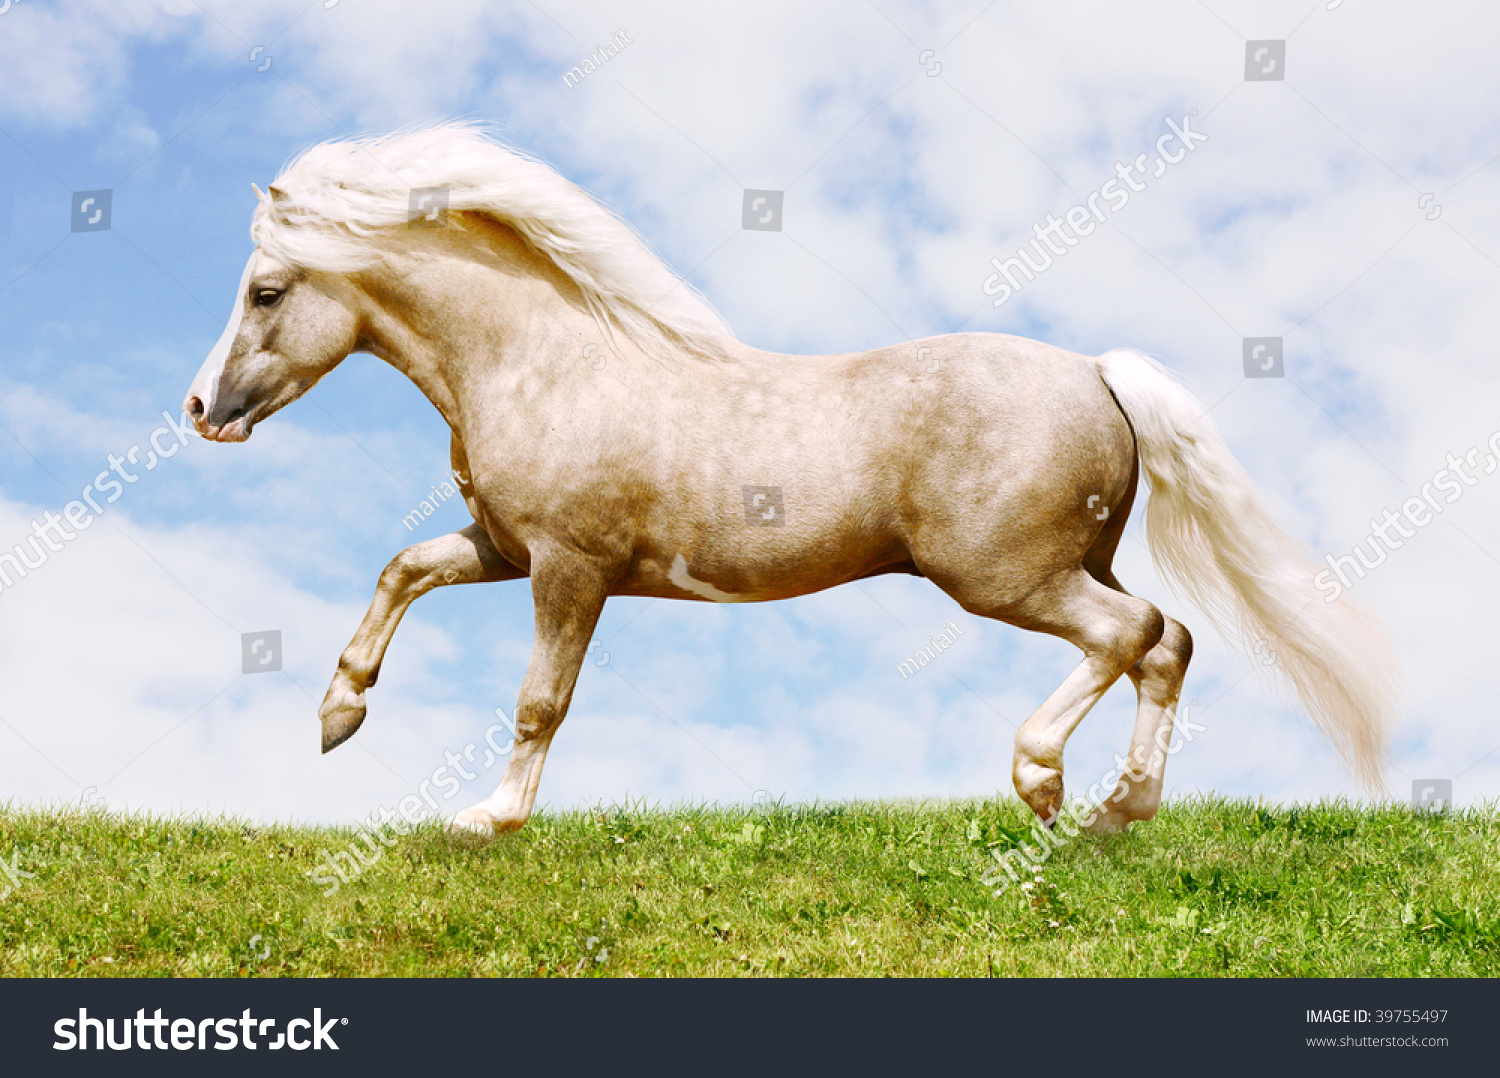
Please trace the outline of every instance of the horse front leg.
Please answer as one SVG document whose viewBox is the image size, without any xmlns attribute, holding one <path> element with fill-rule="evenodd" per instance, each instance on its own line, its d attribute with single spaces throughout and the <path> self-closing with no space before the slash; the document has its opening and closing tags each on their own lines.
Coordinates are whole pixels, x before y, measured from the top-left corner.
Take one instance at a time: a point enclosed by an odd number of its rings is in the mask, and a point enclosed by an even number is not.
<svg viewBox="0 0 1500 1078">
<path fill-rule="evenodd" d="M 579 671 L 609 590 L 609 576 L 597 562 L 573 552 L 534 556 L 531 570 L 536 624 L 533 650 L 515 712 L 515 743 L 500 785 L 488 799 L 455 815 L 448 823 L 450 833 L 471 834 L 487 839 L 497 832 L 515 831 L 525 824 L 533 810 L 548 748 L 568 709 Z"/>
<path fill-rule="evenodd" d="M 457 532 L 409 547 L 393 558 L 381 574 L 372 604 L 354 637 L 339 659 L 338 668 L 319 711 L 322 727 L 322 752 L 327 753 L 354 734 L 366 717 L 365 691 L 375 684 L 386 650 L 405 611 L 417 598 L 442 585 L 510 580 L 526 575 L 502 557 L 478 523 Z"/>
</svg>

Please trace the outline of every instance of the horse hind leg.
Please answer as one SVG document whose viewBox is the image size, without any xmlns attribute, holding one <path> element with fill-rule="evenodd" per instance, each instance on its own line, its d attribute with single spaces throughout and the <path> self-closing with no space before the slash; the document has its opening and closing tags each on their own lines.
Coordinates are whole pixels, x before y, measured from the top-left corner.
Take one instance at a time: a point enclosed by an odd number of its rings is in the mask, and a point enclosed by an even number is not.
<svg viewBox="0 0 1500 1078">
<path fill-rule="evenodd" d="M 1184 625 L 1172 618 L 1164 618 L 1164 630 L 1158 643 L 1127 672 L 1137 689 L 1138 711 L 1128 757 L 1121 762 L 1121 774 L 1116 786 L 1094 812 L 1088 829 L 1098 832 L 1124 831 L 1131 822 L 1152 820 L 1159 808 L 1177 704 L 1193 648 L 1192 637 Z M 1112 575 L 1106 583 L 1124 593 Z"/>
<path fill-rule="evenodd" d="M 962 585 L 947 590 L 969 611 L 1065 639 L 1084 651 L 1084 658 L 1058 689 L 1028 718 L 1016 734 L 1012 781 L 1020 798 L 1050 827 L 1064 806 L 1063 753 L 1066 741 L 1097 701 L 1119 677 L 1137 665 L 1158 643 L 1165 629 L 1162 615 L 1151 603 L 1102 585 L 1081 567 L 1058 574 L 1030 592 L 1018 605 L 999 607 L 991 605 Z"/>
<path fill-rule="evenodd" d="M 1172 618 L 1163 616 L 1161 638 L 1127 672 L 1136 689 L 1139 704 L 1128 757 L 1116 759 L 1121 771 L 1117 784 L 1107 792 L 1088 818 L 1088 830 L 1106 833 L 1126 830 L 1131 822 L 1153 819 L 1161 802 L 1165 768 L 1177 704 L 1194 644 L 1186 627 Z M 1123 595 L 1130 595 L 1114 575 L 1112 563 L 1137 492 L 1140 466 L 1138 458 L 1133 465 L 1126 496 L 1115 509 L 1083 560 L 1083 568 L 1101 584 Z"/>
</svg>

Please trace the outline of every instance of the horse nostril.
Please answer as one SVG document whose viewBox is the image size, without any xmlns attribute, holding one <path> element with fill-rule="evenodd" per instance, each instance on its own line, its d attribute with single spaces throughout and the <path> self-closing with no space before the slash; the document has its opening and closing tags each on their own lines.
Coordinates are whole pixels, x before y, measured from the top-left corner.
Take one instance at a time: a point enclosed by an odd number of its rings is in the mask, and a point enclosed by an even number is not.
<svg viewBox="0 0 1500 1078">
<path fill-rule="evenodd" d="M 190 418 L 195 421 L 203 419 L 205 412 L 205 405 L 198 396 L 194 395 L 189 397 L 186 403 L 186 410 Z"/>
</svg>

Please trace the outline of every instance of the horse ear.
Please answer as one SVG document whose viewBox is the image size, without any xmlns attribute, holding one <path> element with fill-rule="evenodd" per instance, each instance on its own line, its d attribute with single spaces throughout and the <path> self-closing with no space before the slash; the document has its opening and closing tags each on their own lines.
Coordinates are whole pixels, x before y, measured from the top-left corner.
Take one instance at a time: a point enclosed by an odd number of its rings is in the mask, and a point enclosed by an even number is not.
<svg viewBox="0 0 1500 1078">
<path fill-rule="evenodd" d="M 264 204 L 270 201 L 269 197 L 254 183 L 252 183 L 252 189 L 255 193 L 257 198 L 260 203 Z"/>
<path fill-rule="evenodd" d="M 277 202 L 284 201 L 288 198 L 287 193 L 273 184 L 268 187 L 268 191 L 272 199 Z"/>
</svg>

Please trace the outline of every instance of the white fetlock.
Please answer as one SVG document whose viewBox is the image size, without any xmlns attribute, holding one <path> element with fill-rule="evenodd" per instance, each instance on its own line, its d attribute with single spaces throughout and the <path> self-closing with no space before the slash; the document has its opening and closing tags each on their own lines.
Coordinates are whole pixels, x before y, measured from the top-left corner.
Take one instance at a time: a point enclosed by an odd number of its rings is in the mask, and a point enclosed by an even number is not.
<svg viewBox="0 0 1500 1078">
<path fill-rule="evenodd" d="M 487 810 L 480 806 L 474 806 L 458 813 L 448 820 L 444 829 L 451 836 L 466 838 L 476 838 L 482 841 L 488 841 L 495 836 L 495 820 Z"/>
<path fill-rule="evenodd" d="M 1093 834 L 1112 834 L 1124 832 L 1134 820 L 1132 816 L 1107 802 L 1092 811 L 1092 821 L 1083 829 Z"/>
</svg>

